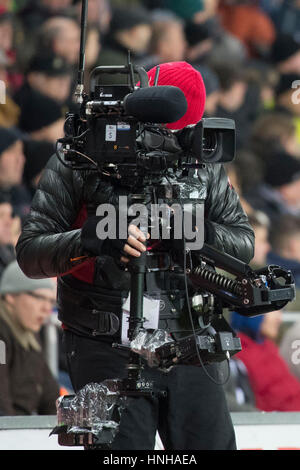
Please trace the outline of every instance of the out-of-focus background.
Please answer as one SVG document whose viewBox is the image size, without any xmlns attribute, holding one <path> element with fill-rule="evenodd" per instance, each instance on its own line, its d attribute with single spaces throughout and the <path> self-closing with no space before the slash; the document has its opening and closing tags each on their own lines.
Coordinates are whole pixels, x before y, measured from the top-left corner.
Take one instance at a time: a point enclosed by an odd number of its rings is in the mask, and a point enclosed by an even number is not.
<svg viewBox="0 0 300 470">
<path fill-rule="evenodd" d="M 300 286 L 300 0 L 294 0 L 89 0 L 89 11 L 86 56 L 87 79 L 90 71 L 97 65 L 121 65 L 126 63 L 128 48 L 132 53 L 132 61 L 148 70 L 157 64 L 175 61 L 187 61 L 202 73 L 207 93 L 205 115 L 235 119 L 237 131 L 237 157 L 227 168 L 229 179 L 239 196 L 256 234 L 255 256 L 251 265 L 258 267 L 268 264 L 278 264 L 293 271 L 298 290 Z M 0 275 L 15 259 L 15 245 L 45 165 L 54 152 L 54 144 L 62 135 L 66 110 L 75 110 L 74 91 L 76 83 L 80 41 L 81 0 L 0 0 Z M 231 361 L 231 378 L 226 387 L 230 411 L 300 411 L 300 301 L 296 300 L 283 311 L 245 321 L 233 313 L 230 321 L 240 336 L 244 347 L 243 351 Z M 51 384 L 54 396 L 59 387 L 62 393 L 72 391 L 63 352 L 60 327 L 54 308 L 36 330 L 42 349 L 38 353 L 44 357 L 56 382 Z M 39 392 L 19 389 L 23 408 L 12 402 L 2 404 L 2 398 L 11 387 L 17 387 L 15 365 L 6 350 L 11 362 L 0 366 L 6 381 L 0 381 L 0 414 L 51 414 L 56 409 L 35 408 L 25 395 Z M 52 298 L 34 295 L 31 300 L 40 306 L 44 302 L 53 307 Z M 0 340 L 4 343 L 7 338 L 3 332 L 7 327 L 4 314 L 0 318 Z M 28 312 L 14 303 L 20 324 Z M 38 380 L 42 383 L 47 374 L 39 369 Z M 32 347 L 31 339 L 26 336 L 25 347 Z M 34 366 L 36 359 L 27 367 L 30 372 Z M 4 305 L 10 297 L 2 294 Z"/>
</svg>

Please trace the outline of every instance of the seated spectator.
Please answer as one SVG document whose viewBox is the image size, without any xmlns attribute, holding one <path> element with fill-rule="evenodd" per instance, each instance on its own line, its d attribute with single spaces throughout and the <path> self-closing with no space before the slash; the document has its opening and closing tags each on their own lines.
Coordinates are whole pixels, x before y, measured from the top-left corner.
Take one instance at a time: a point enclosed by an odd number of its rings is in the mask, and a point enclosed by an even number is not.
<svg viewBox="0 0 300 470">
<path fill-rule="evenodd" d="M 76 67 L 79 59 L 80 41 L 80 28 L 78 22 L 72 18 L 55 16 L 46 21 L 42 26 L 39 32 L 38 42 L 37 47 L 43 50 L 47 49 L 55 55 L 63 57 L 70 66 Z"/>
<path fill-rule="evenodd" d="M 54 153 L 54 147 L 53 143 L 45 141 L 29 141 L 24 141 L 24 151 L 26 162 L 25 160 L 24 173 L 24 182 L 29 190 L 33 198 L 44 169 L 49 160 Z"/>
<path fill-rule="evenodd" d="M 266 163 L 264 174 L 264 182 L 253 188 L 245 194 L 246 201 L 255 209 L 264 212 L 269 218 L 272 224 L 276 227 L 278 223 L 278 218 L 283 215 L 300 215 L 300 161 L 286 153 L 282 152 L 280 153 L 275 153 Z"/>
<path fill-rule="evenodd" d="M 183 61 L 185 57 L 186 42 L 182 23 L 177 18 L 161 16 L 163 17 L 154 17 L 152 25 L 152 36 L 149 48 L 150 55 L 152 56 L 152 64 L 147 64 L 147 68 L 151 68 L 157 64 L 171 62 Z"/>
<path fill-rule="evenodd" d="M 273 44 L 272 48 L 270 52 L 270 60 L 280 74 L 300 74 L 300 38 L 297 42 L 290 34 L 279 34 Z"/>
<path fill-rule="evenodd" d="M 281 76 L 279 82 L 276 89 L 276 111 L 284 113 L 293 118 L 294 123 L 296 127 L 296 135 L 298 144 L 300 147 L 300 110 L 299 89 L 300 78 L 300 74 L 285 74 Z"/>
<path fill-rule="evenodd" d="M 192 65 L 197 64 L 201 64 L 207 60 L 210 57 L 215 45 L 217 33 L 215 29 L 212 29 L 210 24 L 206 24 L 191 22 L 187 22 L 185 26 L 185 33 L 187 44 L 186 58 Z"/>
<path fill-rule="evenodd" d="M 62 138 L 64 134 L 65 113 L 66 109 L 51 98 L 42 94 L 37 91 L 31 90 L 30 97 L 23 95 L 24 101 L 22 101 L 20 119 L 18 126 L 22 131 L 27 133 L 32 140 L 44 140 L 49 142 L 56 143 L 57 139 Z"/>
<path fill-rule="evenodd" d="M 205 117 L 211 117 L 215 115 L 219 103 L 220 97 L 220 83 L 217 75 L 210 67 L 203 65 L 194 65 L 194 68 L 200 72 L 202 76 L 205 86 L 206 92 L 205 113 Z"/>
<path fill-rule="evenodd" d="M 192 65 L 197 64 L 216 64 L 224 62 L 224 57 L 230 57 L 231 62 L 238 63 L 243 63 L 247 55 L 244 45 L 235 37 L 226 31 L 224 29 L 220 23 L 220 17 L 215 15 L 204 21 L 188 21 L 185 26 L 185 34 L 188 45 L 187 49 L 186 58 Z"/>
<path fill-rule="evenodd" d="M 14 17 L 12 13 L 8 11 L 5 7 L 0 7 L 0 46 L 2 50 L 7 61 L 8 68 L 7 75 L 7 82 L 8 86 L 14 90 L 22 83 L 22 76 L 16 69 L 17 67 L 16 58 L 17 60 L 16 53 L 14 42 L 14 36 L 16 31 L 14 24 Z"/>
<path fill-rule="evenodd" d="M 3 271 L 7 265 L 11 262 L 16 259 L 13 243 L 13 236 L 12 232 L 13 228 L 13 224 L 12 207 L 9 199 L 0 193 L 0 278 L 1 278 Z"/>
<path fill-rule="evenodd" d="M 274 112 L 264 113 L 256 120 L 252 127 L 250 143 L 250 148 L 259 159 L 263 167 L 269 159 L 272 159 L 273 154 L 282 151 L 286 152 L 292 156 L 298 156 L 300 153 L 300 147 L 297 142 L 296 127 L 292 116 L 286 113 Z"/>
<path fill-rule="evenodd" d="M 220 81 L 220 95 L 219 104 L 217 109 L 216 116 L 226 118 L 234 119 L 236 122 L 236 141 L 238 149 L 245 146 L 249 138 L 251 125 L 254 120 L 257 116 L 260 102 L 259 92 L 249 87 L 246 76 L 243 71 L 238 65 L 225 63 L 215 66 L 214 69 Z"/>
<path fill-rule="evenodd" d="M 272 13 L 272 19 L 275 24 L 277 32 L 286 33 L 293 35 L 296 39 L 300 39 L 299 35 L 300 29 L 300 5 L 299 0 L 283 0 L 279 2 L 274 2 L 276 5 L 276 7 Z M 267 1 L 270 3 L 270 0 Z"/>
<path fill-rule="evenodd" d="M 297 289 L 300 289 L 300 216 L 287 215 L 280 218 L 274 227 L 271 233 L 271 240 L 272 250 L 268 255 L 268 264 L 276 264 L 292 271 Z M 300 193 L 299 198 L 300 200 Z"/>
<path fill-rule="evenodd" d="M 0 302 L 0 338 L 6 345 L 6 363 L 0 366 L 0 415 L 10 415 L 55 414 L 56 410 L 55 402 L 59 394 L 59 387 L 51 374 L 43 356 L 41 345 L 37 336 L 43 324 L 51 313 L 55 300 L 55 285 L 50 279 L 34 280 L 26 278 L 15 260 L 4 270 L 0 284 L 0 293 L 2 298 Z"/>
<path fill-rule="evenodd" d="M 10 201 L 14 209 L 14 213 L 22 218 L 26 216 L 29 210 L 31 201 L 30 195 L 22 183 L 25 160 L 23 148 L 22 136 L 17 131 L 0 127 L 0 194 L 5 194 Z"/>
<path fill-rule="evenodd" d="M 132 51 L 131 52 L 132 63 L 136 64 L 137 60 L 141 60 L 148 50 L 148 48 L 152 32 L 148 13 L 142 9 L 138 8 L 127 8 L 123 7 L 114 9 L 109 32 L 104 42 L 102 49 L 95 65 L 105 66 L 112 65 L 126 65 L 128 58 L 128 50 Z M 126 75 L 120 76 L 120 74 L 110 75 L 104 74 L 101 79 L 101 84 L 112 84 L 127 83 Z"/>
<path fill-rule="evenodd" d="M 255 235 L 255 243 L 254 256 L 251 261 L 251 266 L 256 269 L 266 266 L 267 262 L 267 256 L 271 249 L 271 246 L 269 240 L 269 220 L 263 212 L 255 211 L 249 215 L 249 221 L 254 231 Z"/>
<path fill-rule="evenodd" d="M 281 312 L 277 311 L 251 318 L 242 316 L 236 313 L 232 313 L 231 325 L 235 331 L 237 331 L 242 343 L 242 351 L 235 356 L 244 363 L 255 398 L 255 405 L 259 410 L 266 411 L 300 411 L 300 383 L 298 379 L 291 374 L 285 361 L 280 355 L 279 349 L 275 343 L 281 322 Z"/>
<path fill-rule="evenodd" d="M 66 103 L 69 98 L 71 93 L 72 73 L 70 67 L 62 57 L 54 55 L 50 52 L 46 51 L 39 51 L 30 61 L 26 75 L 26 79 L 23 85 L 14 96 L 15 102 L 22 108 L 23 104 L 31 100 L 32 91 L 37 91 L 55 100 L 59 103 L 62 104 Z"/>
<path fill-rule="evenodd" d="M 35 30 L 40 27 L 40 25 L 46 21 L 51 17 L 70 13 L 70 7 L 72 4 L 72 0 L 27 0 L 24 6 L 19 13 L 22 20 L 27 31 L 31 31 Z"/>
<path fill-rule="evenodd" d="M 109 29 L 111 18 L 111 11 L 110 4 L 109 0 L 89 0 L 88 11 L 88 24 L 96 26 L 100 30 L 101 34 L 106 34 Z M 75 4 L 76 12 L 79 21 L 81 17 L 82 4 L 81 0 L 73 0 L 73 4 Z"/>
<path fill-rule="evenodd" d="M 9 64 L 6 55 L 2 49 L 0 49 L 0 75 L 1 85 L 0 108 L 0 126 L 9 128 L 16 126 L 20 115 L 20 109 L 18 105 L 14 102 L 11 96 L 9 80 L 8 73 L 8 66 Z"/>
<path fill-rule="evenodd" d="M 221 1 L 219 10 L 224 28 L 243 42 L 247 48 L 249 56 L 265 56 L 268 52 L 275 39 L 276 33 L 275 28 L 270 18 L 251 1 L 228 0 Z"/>
</svg>

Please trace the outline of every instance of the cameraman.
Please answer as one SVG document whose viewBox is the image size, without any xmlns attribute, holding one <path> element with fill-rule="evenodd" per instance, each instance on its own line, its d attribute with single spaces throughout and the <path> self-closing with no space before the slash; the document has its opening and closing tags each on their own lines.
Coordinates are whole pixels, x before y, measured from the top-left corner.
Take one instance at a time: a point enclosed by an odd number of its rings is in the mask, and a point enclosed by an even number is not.
<svg viewBox="0 0 300 470">
<path fill-rule="evenodd" d="M 35 278 L 58 276 L 58 298 L 60 318 L 64 325 L 67 356 L 70 374 L 75 392 L 90 382 L 100 382 L 109 378 L 122 378 L 128 376 L 125 368 L 129 353 L 111 348 L 112 343 L 120 341 L 120 323 L 123 299 L 127 297 L 130 287 L 130 274 L 120 267 L 120 259 L 125 263 L 131 256 L 136 257 L 143 253 L 145 236 L 137 227 L 131 226 L 127 240 L 99 240 L 96 235 L 96 223 L 95 210 L 100 204 L 109 203 L 117 206 L 120 195 L 129 195 L 125 188 L 103 179 L 97 172 L 68 170 L 54 156 L 47 166 L 32 204 L 32 208 L 17 246 L 17 256 L 21 267 L 28 276 Z M 145 366 L 143 375 L 153 380 L 157 390 L 166 391 L 168 396 L 131 398 L 122 415 L 120 429 L 113 443 L 112 449 L 153 449 L 157 429 L 166 450 L 193 449 L 235 449 L 235 437 L 222 386 L 216 384 L 207 377 L 203 368 L 192 365 L 177 365 L 167 373 Z M 229 183 L 222 164 L 209 165 L 198 171 L 199 193 L 205 205 L 205 242 L 248 263 L 253 255 L 254 236 L 236 193 Z M 201 74 L 185 62 L 160 64 L 159 85 L 177 85 L 186 95 L 188 110 L 181 120 L 169 127 L 180 129 L 189 124 L 194 124 L 202 118 L 205 101 L 205 90 Z M 172 315 L 174 308 L 179 316 L 185 292 L 182 275 L 168 272 L 159 272 L 156 277 L 166 306 L 164 314 Z M 219 368 L 214 364 L 206 367 L 209 373 L 217 379 Z M 152 86 L 155 73 L 153 68 L 148 74 Z"/>
</svg>

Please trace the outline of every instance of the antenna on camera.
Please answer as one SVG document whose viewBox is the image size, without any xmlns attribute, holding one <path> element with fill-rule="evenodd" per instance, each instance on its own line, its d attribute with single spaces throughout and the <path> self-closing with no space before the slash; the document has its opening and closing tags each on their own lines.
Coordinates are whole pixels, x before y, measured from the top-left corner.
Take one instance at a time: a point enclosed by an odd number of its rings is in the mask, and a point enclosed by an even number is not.
<svg viewBox="0 0 300 470">
<path fill-rule="evenodd" d="M 157 86 L 158 84 L 159 75 L 160 71 L 160 67 L 159 64 L 156 68 L 155 78 L 154 81 L 154 85 L 152 86 Z"/>
<path fill-rule="evenodd" d="M 131 52 L 132 51 L 128 50 L 128 57 L 127 62 L 129 73 L 130 85 L 132 90 L 134 90 L 135 83 L 134 76 L 134 72 L 133 65 L 131 61 Z"/>
<path fill-rule="evenodd" d="M 78 77 L 78 81 L 75 93 L 76 100 L 78 104 L 82 104 L 83 100 L 84 84 L 85 60 L 85 51 L 86 39 L 87 27 L 88 5 L 88 0 L 82 0 L 81 23 L 81 32 L 80 47 L 79 64 Z"/>
</svg>

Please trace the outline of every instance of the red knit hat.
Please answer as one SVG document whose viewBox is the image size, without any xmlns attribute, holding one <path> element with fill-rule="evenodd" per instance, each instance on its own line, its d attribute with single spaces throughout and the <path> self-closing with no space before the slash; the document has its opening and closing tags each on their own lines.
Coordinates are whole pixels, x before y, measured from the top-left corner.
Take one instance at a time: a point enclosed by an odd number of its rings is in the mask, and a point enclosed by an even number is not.
<svg viewBox="0 0 300 470">
<path fill-rule="evenodd" d="M 188 107 L 187 111 L 181 119 L 173 123 L 167 125 L 168 128 L 177 130 L 191 124 L 195 124 L 200 121 L 203 115 L 204 111 L 206 95 L 205 86 L 200 72 L 196 70 L 189 64 L 185 62 L 171 62 L 169 63 L 160 64 L 160 68 L 158 84 L 159 86 L 170 85 L 180 88 L 184 94 L 187 101 Z M 157 66 L 148 71 L 149 85 L 153 87 Z"/>
</svg>

